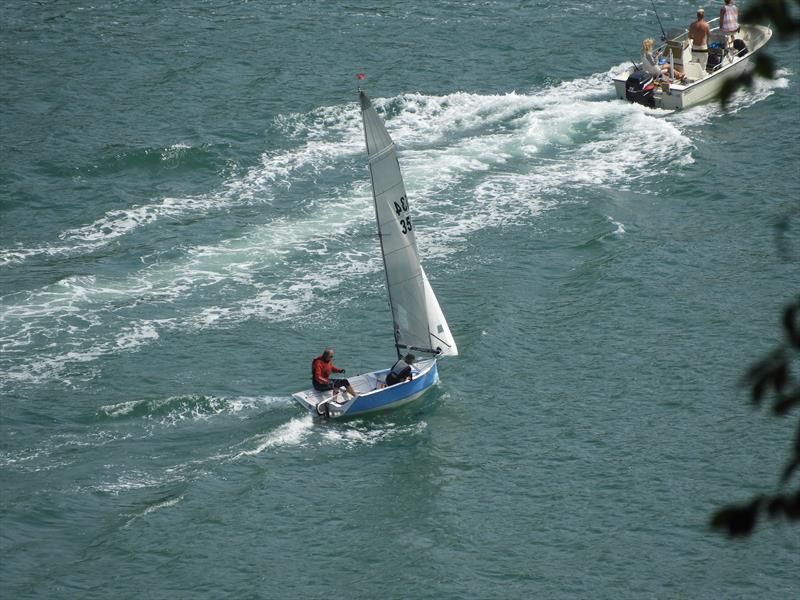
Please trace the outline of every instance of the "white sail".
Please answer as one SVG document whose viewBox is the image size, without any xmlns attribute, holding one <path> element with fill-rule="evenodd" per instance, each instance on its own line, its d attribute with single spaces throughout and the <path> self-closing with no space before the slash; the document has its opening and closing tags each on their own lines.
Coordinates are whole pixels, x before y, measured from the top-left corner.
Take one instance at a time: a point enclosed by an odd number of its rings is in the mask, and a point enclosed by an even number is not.
<svg viewBox="0 0 800 600">
<path fill-rule="evenodd" d="M 410 209 L 394 145 L 381 120 L 364 91 L 359 91 L 378 228 L 395 331 L 395 338 L 398 349 L 406 349 L 450 355 L 457 355 L 457 348 L 436 297 L 420 264 Z"/>
<path fill-rule="evenodd" d="M 422 271 L 423 283 L 426 294 L 426 303 L 429 332 L 432 338 L 432 343 L 436 348 L 440 350 L 441 355 L 458 356 L 458 350 L 441 308 L 431 286 L 423 269 L 420 267 Z"/>
</svg>

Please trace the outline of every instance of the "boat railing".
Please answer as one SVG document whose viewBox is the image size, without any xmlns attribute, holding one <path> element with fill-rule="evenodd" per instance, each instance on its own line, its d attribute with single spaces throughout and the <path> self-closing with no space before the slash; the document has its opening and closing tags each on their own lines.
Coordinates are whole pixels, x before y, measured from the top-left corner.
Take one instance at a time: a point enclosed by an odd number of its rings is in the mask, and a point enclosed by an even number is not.
<svg viewBox="0 0 800 600">
<path fill-rule="evenodd" d="M 735 59 L 748 53 L 749 49 L 745 48 L 740 50 L 733 50 L 730 54 L 730 58 L 727 62 L 723 59 L 719 64 L 712 68 L 711 73 L 713 73 L 726 67 L 731 65 Z"/>
<path fill-rule="evenodd" d="M 666 57 L 671 49 L 670 42 L 674 43 L 680 43 L 682 47 L 688 43 L 688 29 L 683 29 L 675 28 L 667 31 L 667 39 L 657 49 L 662 55 Z M 719 17 L 717 17 L 706 21 L 710 27 L 709 42 L 709 47 L 713 49 L 715 44 L 719 44 L 723 45 L 722 52 L 725 53 L 724 44 L 725 35 L 723 34 Z M 749 50 L 732 50 L 728 55 L 730 60 L 722 60 L 711 69 L 710 73 L 714 73 L 732 64 L 733 60 L 747 53 Z"/>
<path fill-rule="evenodd" d="M 668 47 L 668 42 L 684 42 L 688 40 L 688 28 L 673 28 L 668 30 L 667 37 L 664 41 L 665 42 L 655 49 L 663 51 Z M 719 17 L 706 21 L 708 23 L 710 30 L 709 42 L 721 40 L 723 36 L 719 24 Z M 716 21 L 717 25 L 713 25 Z M 715 40 L 711 39 L 713 38 L 718 38 Z"/>
</svg>

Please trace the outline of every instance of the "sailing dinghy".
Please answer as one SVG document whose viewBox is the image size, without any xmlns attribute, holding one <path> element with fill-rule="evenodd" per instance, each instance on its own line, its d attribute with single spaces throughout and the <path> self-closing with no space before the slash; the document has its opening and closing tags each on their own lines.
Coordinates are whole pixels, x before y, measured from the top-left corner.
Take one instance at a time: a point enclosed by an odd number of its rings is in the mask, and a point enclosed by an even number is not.
<svg viewBox="0 0 800 600">
<path fill-rule="evenodd" d="M 359 89 L 359 94 L 378 231 L 389 299 L 394 325 L 395 348 L 399 359 L 408 350 L 430 356 L 414 363 L 411 380 L 384 387 L 388 368 L 348 378 L 358 396 L 351 396 L 341 389 L 335 396 L 331 391 L 308 390 L 293 394 L 293 398 L 312 414 L 333 418 L 358 415 L 397 407 L 415 400 L 438 381 L 437 357 L 458 354 L 457 347 L 436 297 L 420 262 L 410 209 L 394 144 L 365 92 Z"/>
</svg>

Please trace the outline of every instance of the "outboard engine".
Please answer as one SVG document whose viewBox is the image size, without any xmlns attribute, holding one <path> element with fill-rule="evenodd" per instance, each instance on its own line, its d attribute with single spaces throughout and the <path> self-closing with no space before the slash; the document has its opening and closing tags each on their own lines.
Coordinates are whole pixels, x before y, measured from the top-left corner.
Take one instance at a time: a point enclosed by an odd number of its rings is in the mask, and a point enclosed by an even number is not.
<svg viewBox="0 0 800 600">
<path fill-rule="evenodd" d="M 630 102 L 638 103 L 652 108 L 655 106 L 654 91 L 655 86 L 653 76 L 644 71 L 635 71 L 629 75 L 626 81 L 626 99 Z"/>
<path fill-rule="evenodd" d="M 329 405 L 330 399 L 319 402 L 316 406 L 316 412 L 321 418 L 326 420 L 330 418 L 330 409 Z"/>
</svg>

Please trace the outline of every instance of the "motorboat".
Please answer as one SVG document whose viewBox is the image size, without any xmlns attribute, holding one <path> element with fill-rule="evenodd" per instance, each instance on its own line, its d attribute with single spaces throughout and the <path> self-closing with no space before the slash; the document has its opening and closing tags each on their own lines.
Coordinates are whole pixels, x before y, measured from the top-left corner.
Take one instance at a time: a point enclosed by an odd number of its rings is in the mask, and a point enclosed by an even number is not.
<svg viewBox="0 0 800 600">
<path fill-rule="evenodd" d="M 708 61 L 705 70 L 692 53 L 688 29 L 674 29 L 666 31 L 665 42 L 657 50 L 661 51 L 662 64 L 669 64 L 673 76 L 676 70 L 684 73 L 683 79 L 669 78 L 655 78 L 639 65 L 634 64 L 632 69 L 628 69 L 613 77 L 616 95 L 619 99 L 623 99 L 650 107 L 669 110 L 683 109 L 716 98 L 725 83 L 752 69 L 754 65 L 752 58 L 771 38 L 772 30 L 767 26 L 743 24 L 735 35 L 732 45 L 727 46 L 717 18 L 707 22 L 710 28 Z"/>
</svg>

